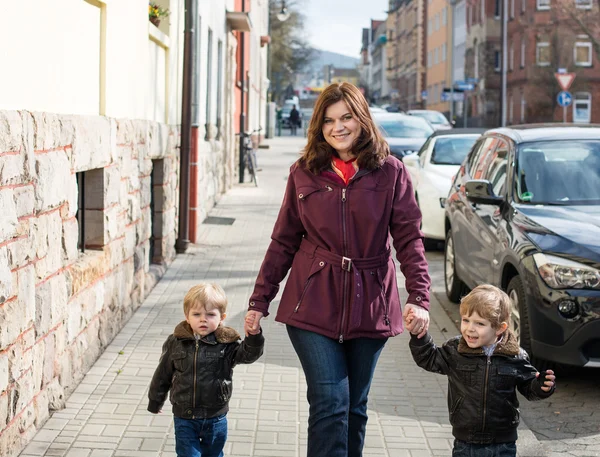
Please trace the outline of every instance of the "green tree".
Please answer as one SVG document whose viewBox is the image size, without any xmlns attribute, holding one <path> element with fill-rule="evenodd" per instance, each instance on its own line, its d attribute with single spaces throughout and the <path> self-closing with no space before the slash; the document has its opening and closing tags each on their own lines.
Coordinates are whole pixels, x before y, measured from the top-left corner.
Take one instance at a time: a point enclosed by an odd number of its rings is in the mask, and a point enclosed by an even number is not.
<svg viewBox="0 0 600 457">
<path fill-rule="evenodd" d="M 282 9 L 282 0 L 269 0 L 271 35 L 270 52 L 271 89 L 273 101 L 280 101 L 288 87 L 294 84 L 295 75 L 304 71 L 312 58 L 312 49 L 308 44 L 303 28 L 304 17 L 300 11 L 303 0 L 294 1 L 286 0 L 285 4 L 291 16 L 285 21 L 280 21 L 276 16 Z"/>
</svg>

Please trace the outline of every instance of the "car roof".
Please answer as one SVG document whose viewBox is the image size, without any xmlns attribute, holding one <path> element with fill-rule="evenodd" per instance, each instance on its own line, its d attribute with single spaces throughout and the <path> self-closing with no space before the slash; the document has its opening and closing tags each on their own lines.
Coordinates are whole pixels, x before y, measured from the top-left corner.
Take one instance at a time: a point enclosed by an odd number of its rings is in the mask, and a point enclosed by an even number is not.
<svg viewBox="0 0 600 457">
<path fill-rule="evenodd" d="M 433 112 L 442 114 L 444 114 L 436 110 L 415 109 L 414 109 L 412 110 L 408 110 L 407 113 L 422 113 Z"/>
<path fill-rule="evenodd" d="M 397 119 L 395 120 L 411 118 L 411 120 L 415 118 L 405 113 L 391 112 L 380 112 L 376 111 L 371 113 L 374 119 L 383 120 L 392 120 Z"/>
<path fill-rule="evenodd" d="M 431 134 L 431 137 L 447 136 L 460 135 L 467 135 L 478 134 L 480 135 L 488 131 L 490 129 L 478 128 L 455 128 L 448 130 L 437 130 Z"/>
<path fill-rule="evenodd" d="M 523 143 L 536 141 L 553 140 L 600 139 L 600 124 L 579 124 L 557 123 L 548 123 L 546 124 L 527 124 L 502 128 L 487 130 L 486 134 L 498 134 L 506 136 L 510 138 L 517 143 Z"/>
</svg>

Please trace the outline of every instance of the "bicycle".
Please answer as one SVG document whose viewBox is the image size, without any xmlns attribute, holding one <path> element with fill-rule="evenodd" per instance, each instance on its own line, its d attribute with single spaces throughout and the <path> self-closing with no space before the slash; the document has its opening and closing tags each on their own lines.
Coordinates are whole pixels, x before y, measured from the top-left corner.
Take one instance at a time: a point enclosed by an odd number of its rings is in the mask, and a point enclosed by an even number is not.
<svg viewBox="0 0 600 457">
<path fill-rule="evenodd" d="M 244 162 L 248 171 L 251 176 L 252 181 L 254 181 L 255 186 L 258 187 L 258 178 L 257 173 L 259 170 L 257 164 L 256 150 L 253 146 L 252 138 L 251 138 L 253 134 L 260 132 L 263 128 L 259 128 L 249 133 L 243 131 L 240 135 L 242 141 L 244 141 Z"/>
</svg>

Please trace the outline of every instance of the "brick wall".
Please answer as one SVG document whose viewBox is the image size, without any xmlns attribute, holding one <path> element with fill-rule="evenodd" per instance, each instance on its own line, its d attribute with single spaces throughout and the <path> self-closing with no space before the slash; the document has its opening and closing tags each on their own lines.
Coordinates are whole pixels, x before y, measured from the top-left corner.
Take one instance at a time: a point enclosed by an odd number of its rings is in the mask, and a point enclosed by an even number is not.
<svg viewBox="0 0 600 457">
<path fill-rule="evenodd" d="M 177 128 L 146 121 L 124 121 L 95 116 L 62 116 L 44 113 L 0 111 L 0 310 L 0 456 L 15 457 L 53 411 L 62 408 L 68 395 L 147 295 L 166 266 L 173 260 L 177 226 L 179 136 Z M 84 230 L 80 236 L 82 214 L 85 221 Z"/>
</svg>

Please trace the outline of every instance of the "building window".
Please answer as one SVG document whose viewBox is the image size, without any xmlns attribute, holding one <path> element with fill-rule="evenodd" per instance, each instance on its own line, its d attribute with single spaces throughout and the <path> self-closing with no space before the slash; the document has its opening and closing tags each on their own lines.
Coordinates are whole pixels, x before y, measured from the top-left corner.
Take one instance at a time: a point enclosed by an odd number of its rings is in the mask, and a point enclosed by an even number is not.
<svg viewBox="0 0 600 457">
<path fill-rule="evenodd" d="M 165 212 L 165 208 L 163 207 L 166 188 L 164 184 L 165 170 L 165 159 L 156 159 L 152 161 L 152 171 L 150 177 L 150 229 L 149 250 L 148 254 L 149 264 L 160 264 L 164 263 L 164 254 L 162 246 L 163 238 L 163 228 Z"/>
<path fill-rule="evenodd" d="M 526 9 L 527 0 L 521 0 L 521 13 L 523 13 L 527 10 Z"/>
<path fill-rule="evenodd" d="M 524 123 L 525 121 L 526 105 L 526 101 L 523 94 L 521 94 L 521 112 L 520 119 L 521 123 Z"/>
<path fill-rule="evenodd" d="M 104 168 L 90 170 L 76 173 L 78 196 L 76 218 L 78 222 L 78 250 L 83 253 L 87 249 L 101 249 L 104 243 Z"/>
<path fill-rule="evenodd" d="M 484 23 L 485 21 L 485 0 L 481 0 L 480 8 L 481 14 L 481 22 Z"/>
<path fill-rule="evenodd" d="M 515 15 L 515 0 L 510 0 L 510 18 L 513 19 L 514 19 Z"/>
<path fill-rule="evenodd" d="M 223 102 L 222 91 L 223 69 L 223 43 L 219 39 L 217 49 L 217 108 L 216 106 L 217 113 L 217 118 L 216 122 L 217 130 L 217 134 L 216 138 L 217 140 L 221 138 L 222 120 L 222 108 Z"/>
<path fill-rule="evenodd" d="M 436 65 L 439 63 L 439 55 L 438 48 L 435 48 L 433 52 L 433 64 Z"/>
<path fill-rule="evenodd" d="M 591 123 L 591 109 L 592 97 L 590 93 L 580 92 L 575 94 L 575 99 L 573 105 L 573 123 Z"/>
<path fill-rule="evenodd" d="M 584 66 L 588 67 L 592 66 L 592 43 L 588 42 L 576 42 L 574 48 L 574 61 L 577 66 Z"/>
<path fill-rule="evenodd" d="M 540 42 L 536 44 L 536 64 L 539 66 L 550 66 L 550 46 L 548 42 Z"/>
<path fill-rule="evenodd" d="M 211 103 L 212 101 L 212 70 L 213 66 L 212 57 L 212 31 L 209 27 L 208 31 L 207 48 L 206 59 L 207 57 L 207 67 L 206 90 L 206 134 L 205 139 L 207 140 L 211 139 L 210 133 L 210 129 L 212 109 Z"/>
<path fill-rule="evenodd" d="M 446 5 L 442 11 L 442 23 L 443 25 L 447 25 L 447 7 Z"/>
<path fill-rule="evenodd" d="M 582 9 L 591 9 L 592 7 L 592 0 L 575 0 L 575 4 L 577 8 Z"/>
<path fill-rule="evenodd" d="M 447 57 L 447 45 L 445 42 L 442 46 L 442 59 L 441 57 L 442 62 L 445 62 Z"/>
<path fill-rule="evenodd" d="M 520 68 L 524 68 L 525 66 L 526 46 L 525 38 L 522 38 L 521 41 L 521 45 L 520 64 Z"/>
<path fill-rule="evenodd" d="M 499 51 L 495 51 L 494 54 L 494 69 L 496 72 L 500 72 L 501 68 L 501 52 Z"/>
<path fill-rule="evenodd" d="M 495 18 L 498 19 L 501 17 L 501 0 L 495 0 L 495 4 L 494 13 Z"/>
<path fill-rule="evenodd" d="M 511 95 L 508 102 L 509 103 L 509 107 L 508 120 L 509 124 L 513 124 L 513 116 L 514 112 L 513 99 L 512 95 Z"/>
<path fill-rule="evenodd" d="M 514 67 L 514 47 L 513 43 L 511 43 L 509 51 L 509 71 L 513 71 Z"/>
<path fill-rule="evenodd" d="M 537 10 L 549 10 L 550 8 L 550 4 L 551 0 L 536 0 L 536 6 Z"/>
</svg>

